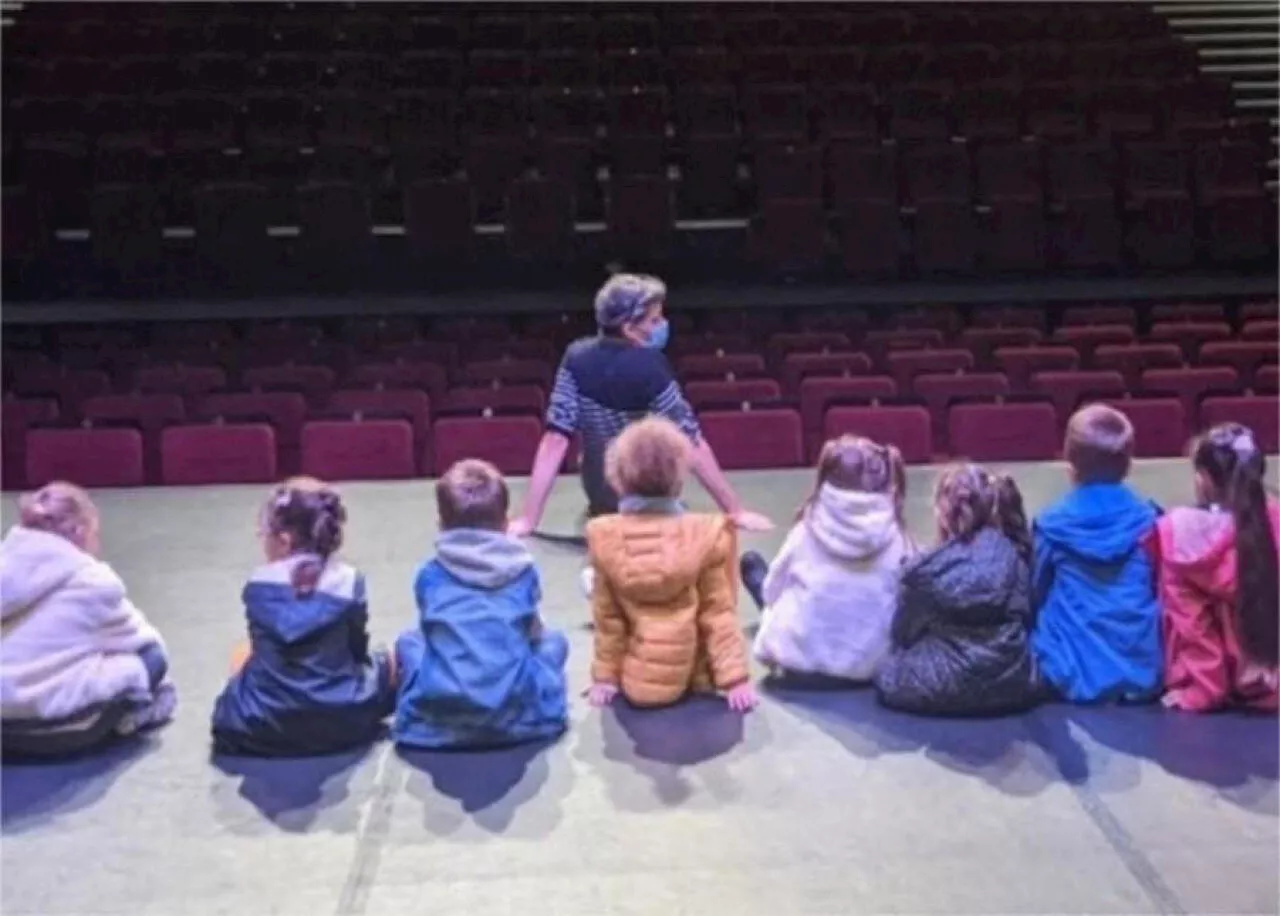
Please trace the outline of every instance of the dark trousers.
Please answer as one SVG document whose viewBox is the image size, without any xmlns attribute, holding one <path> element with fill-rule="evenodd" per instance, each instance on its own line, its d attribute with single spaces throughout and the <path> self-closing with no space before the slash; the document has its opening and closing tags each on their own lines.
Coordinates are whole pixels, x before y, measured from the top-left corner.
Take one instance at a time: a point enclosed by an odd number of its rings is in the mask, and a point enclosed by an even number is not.
<svg viewBox="0 0 1280 916">
<path fill-rule="evenodd" d="M 763 585 L 769 569 L 769 565 L 762 555 L 754 551 L 748 551 L 742 556 L 740 564 L 740 576 L 743 586 L 754 601 L 758 609 L 764 610 Z"/>
<path fill-rule="evenodd" d="M 3 724 L 3 749 L 6 757 L 29 758 L 57 758 L 85 753 L 112 739 L 125 716 L 148 702 L 150 698 L 122 697 L 61 720 L 10 721 Z M 149 644 L 137 652 L 146 670 L 150 692 L 154 692 L 167 674 L 168 662 L 164 652 L 158 644 Z"/>
</svg>

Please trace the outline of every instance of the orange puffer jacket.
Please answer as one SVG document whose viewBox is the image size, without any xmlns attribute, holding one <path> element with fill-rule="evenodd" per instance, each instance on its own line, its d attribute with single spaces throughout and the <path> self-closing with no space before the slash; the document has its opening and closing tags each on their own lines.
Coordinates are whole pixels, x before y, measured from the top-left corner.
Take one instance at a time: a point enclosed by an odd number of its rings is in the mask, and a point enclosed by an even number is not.
<svg viewBox="0 0 1280 916">
<path fill-rule="evenodd" d="M 592 673 L 594 681 L 618 684 L 625 697 L 636 706 L 657 706 L 675 703 L 690 691 L 728 690 L 748 680 L 746 644 L 737 619 L 737 554 L 735 529 L 725 517 L 710 515 L 662 515 L 628 514 L 599 517 L 588 524 L 586 534 L 596 578 L 592 600 L 595 625 L 595 649 Z"/>
</svg>

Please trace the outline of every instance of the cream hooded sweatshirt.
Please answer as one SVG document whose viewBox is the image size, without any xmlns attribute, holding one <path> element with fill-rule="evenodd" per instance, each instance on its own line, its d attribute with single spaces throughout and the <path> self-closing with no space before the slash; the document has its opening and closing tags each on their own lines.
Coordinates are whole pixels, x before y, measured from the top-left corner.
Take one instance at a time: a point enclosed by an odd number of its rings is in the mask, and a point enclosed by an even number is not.
<svg viewBox="0 0 1280 916">
<path fill-rule="evenodd" d="M 0 543 L 0 718 L 7 720 L 54 720 L 73 716 L 102 703 L 127 695 L 145 697 L 150 693 L 146 668 L 137 652 L 148 644 L 162 644 L 159 635 L 126 596 L 124 584 L 112 569 L 61 536 L 17 526 Z"/>
<path fill-rule="evenodd" d="M 904 559 L 915 551 L 898 524 L 892 496 L 843 490 L 824 484 L 803 519 L 792 529 L 769 570 L 762 589 L 766 606 L 754 646 L 755 657 L 763 663 L 792 671 L 862 681 L 871 679 L 890 648 L 889 630 L 896 607 L 899 578 Z"/>
</svg>

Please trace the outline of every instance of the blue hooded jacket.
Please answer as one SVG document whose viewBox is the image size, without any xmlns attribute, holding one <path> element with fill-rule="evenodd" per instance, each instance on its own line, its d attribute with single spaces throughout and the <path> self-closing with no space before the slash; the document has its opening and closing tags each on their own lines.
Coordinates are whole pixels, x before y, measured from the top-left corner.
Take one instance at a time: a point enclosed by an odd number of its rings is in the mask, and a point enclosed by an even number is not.
<svg viewBox="0 0 1280 916">
<path fill-rule="evenodd" d="M 299 594 L 290 581 L 295 566 L 316 557 L 295 556 L 257 568 L 243 590 L 252 652 L 241 671 L 233 677 L 215 703 L 212 726 L 217 752 L 261 756 L 299 756 L 332 753 L 372 742 L 381 735 L 382 720 L 390 713 L 394 697 L 387 657 L 370 658 L 364 577 L 347 564 L 332 560 L 325 564 L 313 593 Z"/>
<path fill-rule="evenodd" d="M 1120 699 L 1138 700 L 1153 697 L 1160 687 L 1162 664 L 1159 609 L 1154 587 L 1152 566 L 1142 541 L 1157 521 L 1158 509 L 1121 483 L 1093 483 L 1079 486 L 1036 520 L 1033 592 L 1038 611 L 1033 643 L 1043 677 L 1069 700 L 1080 702 Z"/>
<path fill-rule="evenodd" d="M 540 579 L 532 557 L 522 543 L 499 532 L 474 529 L 453 529 L 437 538 L 437 556 L 420 567 L 414 587 L 419 613 L 419 630 L 402 635 L 396 651 L 404 668 L 393 728 L 394 739 L 400 745 L 417 748 L 480 747 L 507 745 L 555 737 L 567 728 L 567 704 L 564 671 L 568 645 L 562 633 L 542 632 L 538 614 Z"/>
</svg>

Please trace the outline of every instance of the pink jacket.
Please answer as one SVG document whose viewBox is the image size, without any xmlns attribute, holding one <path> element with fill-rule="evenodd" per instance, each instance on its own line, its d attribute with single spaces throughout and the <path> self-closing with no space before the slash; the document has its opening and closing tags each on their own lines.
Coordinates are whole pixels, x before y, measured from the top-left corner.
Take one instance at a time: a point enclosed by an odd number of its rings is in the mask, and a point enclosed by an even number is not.
<svg viewBox="0 0 1280 916">
<path fill-rule="evenodd" d="M 1196 508 L 1176 508 L 1160 519 L 1151 539 L 1162 613 L 1166 695 L 1164 705 L 1189 711 L 1209 711 L 1233 705 L 1268 710 L 1276 710 L 1280 699 L 1280 672 L 1255 665 L 1244 658 L 1235 635 L 1234 613 L 1237 578 L 1234 523 L 1229 513 Z M 1280 543 L 1280 504 L 1268 502 L 1272 528 Z"/>
</svg>

